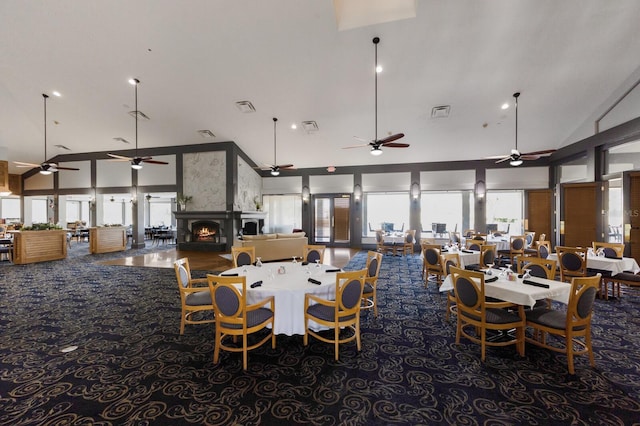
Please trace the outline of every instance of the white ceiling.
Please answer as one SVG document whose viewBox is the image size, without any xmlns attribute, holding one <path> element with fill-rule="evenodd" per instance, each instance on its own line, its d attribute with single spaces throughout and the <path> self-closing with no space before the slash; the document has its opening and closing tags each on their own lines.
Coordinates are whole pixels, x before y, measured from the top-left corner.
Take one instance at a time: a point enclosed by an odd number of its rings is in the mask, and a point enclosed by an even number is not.
<svg viewBox="0 0 640 426">
<path fill-rule="evenodd" d="M 41 94 L 60 90 L 62 97 L 48 99 L 47 157 L 68 153 L 134 149 L 134 121 L 127 113 L 134 108 L 134 88 L 126 80 L 139 77 L 139 109 L 152 119 L 139 125 L 139 148 L 158 147 L 234 140 L 256 163 L 273 163 L 273 117 L 278 117 L 278 163 L 294 163 L 297 168 L 479 159 L 490 155 L 507 154 L 514 144 L 514 108 L 504 111 L 499 107 L 519 90 L 519 148 L 523 151 L 557 148 L 574 142 L 581 128 L 593 129 L 592 122 L 640 68 L 640 2 L 636 0 L 416 0 L 415 17 L 339 31 L 334 2 L 327 0 L 225 0 L 121 0 L 99 1 L 71 0 L 3 0 L 0 4 L 0 144 L 8 148 L 8 160 L 39 163 L 44 160 L 43 107 Z M 344 151 L 341 147 L 359 143 L 352 136 L 374 139 L 374 36 L 380 37 L 377 62 L 385 68 L 378 78 L 378 137 L 403 131 L 410 149 L 386 149 L 381 157 L 370 156 L 365 148 Z M 441 105 L 451 105 L 450 118 L 431 119 L 431 108 Z M 253 114 L 239 113 L 235 101 L 250 100 L 258 110 Z M 304 120 L 316 120 L 320 131 L 307 135 L 299 125 Z M 217 137 L 206 141 L 195 131 L 209 128 Z M 128 138 L 132 146 L 112 140 L 116 137 Z M 71 152 L 55 148 L 56 143 L 69 147 Z M 11 173 L 25 172 L 11 165 Z M 297 122 L 297 131 L 288 127 Z"/>
</svg>

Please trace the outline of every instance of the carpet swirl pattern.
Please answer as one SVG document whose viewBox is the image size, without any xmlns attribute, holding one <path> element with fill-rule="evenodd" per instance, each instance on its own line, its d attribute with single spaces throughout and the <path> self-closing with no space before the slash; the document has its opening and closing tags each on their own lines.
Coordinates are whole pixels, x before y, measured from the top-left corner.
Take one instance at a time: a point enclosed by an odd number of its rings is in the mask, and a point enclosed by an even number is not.
<svg viewBox="0 0 640 426">
<path fill-rule="evenodd" d="M 525 358 L 518 357 L 514 348 L 488 349 L 486 362 L 480 363 L 480 347 L 463 339 L 460 346 L 455 345 L 455 317 L 448 322 L 444 318 L 445 297 L 432 286 L 423 288 L 420 258 L 384 256 L 379 284 L 379 317 L 367 310 L 362 313 L 362 351 L 357 353 L 354 342 L 341 346 L 339 362 L 334 361 L 333 346 L 311 338 L 308 348 L 302 345 L 302 336 L 278 336 L 275 351 L 267 344 L 249 353 L 249 369 L 244 373 L 240 354 L 222 352 L 219 364 L 213 364 L 213 324 L 187 326 L 184 335 L 179 334 L 180 301 L 173 269 L 98 265 L 96 261 L 144 252 L 131 249 L 124 253 L 93 255 L 76 254 L 63 261 L 20 266 L 2 263 L 0 294 L 0 425 L 272 425 L 295 424 L 318 425 L 602 425 L 630 425 L 640 421 L 640 291 L 627 290 L 621 299 L 596 302 L 592 336 L 597 368 L 589 368 L 587 357 L 576 357 L 576 377 L 566 375 L 566 357 L 527 345 Z M 364 252 L 353 257 L 347 269 L 364 268 Z M 70 346 L 78 346 L 73 352 L 60 352 Z M 204 276 L 205 271 L 196 271 L 193 275 Z"/>
</svg>

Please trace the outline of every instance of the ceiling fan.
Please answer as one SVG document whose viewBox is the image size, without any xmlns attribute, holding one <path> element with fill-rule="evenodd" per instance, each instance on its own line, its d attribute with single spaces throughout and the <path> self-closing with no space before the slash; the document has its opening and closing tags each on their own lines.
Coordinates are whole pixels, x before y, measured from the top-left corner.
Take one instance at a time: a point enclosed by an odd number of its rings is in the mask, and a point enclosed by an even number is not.
<svg viewBox="0 0 640 426">
<path fill-rule="evenodd" d="M 42 94 L 44 102 L 44 154 L 45 162 L 38 164 L 29 163 L 14 161 L 17 166 L 22 168 L 27 167 L 32 168 L 36 167 L 40 169 L 40 173 L 44 175 L 49 175 L 54 172 L 61 170 L 79 170 L 78 168 L 62 167 L 55 163 L 46 161 L 47 155 L 47 150 L 46 152 L 47 144 L 47 100 L 49 96 L 45 94 Z"/>
<path fill-rule="evenodd" d="M 495 157 L 488 157 L 491 158 L 499 158 L 495 163 L 500 163 L 505 161 L 509 161 L 511 166 L 520 166 L 524 160 L 535 160 L 543 156 L 549 155 L 555 151 L 555 149 L 544 150 L 525 153 L 520 153 L 518 149 L 518 99 L 520 95 L 520 91 L 513 94 L 515 101 L 515 149 L 512 149 L 510 155 Z"/>
<path fill-rule="evenodd" d="M 112 158 L 108 161 L 129 161 L 132 168 L 137 170 L 142 169 L 142 163 L 159 164 L 170 164 L 163 161 L 153 160 L 152 157 L 147 156 L 143 157 L 138 156 L 138 118 L 140 113 L 138 109 L 138 95 L 137 91 L 140 80 L 136 78 L 129 79 L 130 84 L 134 85 L 135 89 L 135 109 L 134 113 L 135 119 L 135 157 L 128 157 L 110 153 L 108 155 Z"/>
<path fill-rule="evenodd" d="M 276 124 L 278 119 L 274 117 L 273 119 L 274 125 L 274 164 L 270 165 L 264 165 L 264 167 L 256 167 L 257 169 L 266 170 L 270 170 L 271 176 L 278 176 L 281 170 L 290 170 L 295 168 L 293 164 L 277 165 L 276 152 L 277 143 L 276 134 Z"/>
<path fill-rule="evenodd" d="M 397 148 L 406 148 L 411 145 L 404 143 L 399 143 L 393 142 L 405 136 L 403 133 L 399 133 L 387 136 L 386 138 L 378 139 L 378 105 L 377 101 L 378 93 L 377 75 L 379 71 L 377 56 L 377 46 L 380 41 L 379 37 L 374 37 L 373 41 L 375 48 L 375 139 L 365 144 L 343 147 L 343 149 L 348 149 L 362 147 L 371 147 L 369 152 L 373 155 L 381 155 L 383 151 L 382 151 L 381 147 Z M 355 138 L 366 142 L 366 139 Z"/>
</svg>

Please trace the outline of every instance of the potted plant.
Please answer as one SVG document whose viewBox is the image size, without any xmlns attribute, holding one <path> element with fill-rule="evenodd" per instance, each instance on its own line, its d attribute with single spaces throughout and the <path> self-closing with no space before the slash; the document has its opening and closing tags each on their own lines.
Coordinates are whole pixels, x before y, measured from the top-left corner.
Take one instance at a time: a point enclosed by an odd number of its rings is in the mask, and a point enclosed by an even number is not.
<svg viewBox="0 0 640 426">
<path fill-rule="evenodd" d="M 257 195 L 256 195 L 253 200 L 255 205 L 256 211 L 260 211 L 262 206 L 260 199 L 261 198 Z"/>
<path fill-rule="evenodd" d="M 186 204 L 192 201 L 192 196 L 185 195 L 183 194 L 178 194 L 176 200 L 180 207 L 181 212 L 186 210 Z"/>
</svg>

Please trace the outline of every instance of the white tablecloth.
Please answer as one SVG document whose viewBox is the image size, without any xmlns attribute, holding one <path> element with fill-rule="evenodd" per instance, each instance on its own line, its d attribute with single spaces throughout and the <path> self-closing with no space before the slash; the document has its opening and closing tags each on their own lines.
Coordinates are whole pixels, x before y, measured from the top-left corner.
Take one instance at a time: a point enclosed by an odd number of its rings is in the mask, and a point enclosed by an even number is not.
<svg viewBox="0 0 640 426">
<path fill-rule="evenodd" d="M 458 253 L 460 260 L 460 268 L 464 269 L 467 265 L 479 264 L 480 258 L 480 252 L 476 251 L 470 250 L 470 253 L 464 252 L 459 250 L 455 251 L 450 250 L 445 252 L 441 252 L 441 255 L 444 255 L 452 253 Z M 423 254 L 421 254 L 421 258 L 425 258 Z"/>
<path fill-rule="evenodd" d="M 336 267 L 321 264 L 319 268 L 312 264 L 304 266 L 300 263 L 294 264 L 290 262 L 276 262 L 274 263 L 266 263 L 261 267 L 252 266 L 240 267 L 228 270 L 220 274 L 235 273 L 245 275 L 244 271 L 246 268 L 247 286 L 247 303 L 250 304 L 258 302 L 269 296 L 274 296 L 275 311 L 274 332 L 278 334 L 285 334 L 290 336 L 296 334 L 303 335 L 305 331 L 304 322 L 304 301 L 306 292 L 327 299 L 333 299 L 335 295 L 336 272 L 326 272 L 327 269 L 336 269 Z M 251 284 L 261 280 L 262 286 L 250 289 Z M 319 285 L 308 282 L 309 277 L 323 283 Z M 277 270 L 281 266 L 285 267 L 286 273 L 280 275 Z M 317 329 L 321 328 L 318 324 L 310 323 L 311 328 Z"/>
<path fill-rule="evenodd" d="M 548 284 L 549 288 L 539 287 L 522 283 L 522 279 L 516 277 L 516 281 L 509 281 L 503 276 L 499 276 L 498 280 L 494 282 L 485 282 L 485 296 L 491 297 L 520 305 L 533 307 L 537 300 L 549 298 L 567 304 L 569 299 L 571 288 L 570 284 L 557 281 L 533 277 L 529 279 L 541 283 Z M 448 275 L 441 286 L 439 291 L 446 291 L 453 290 L 453 282 L 451 276 Z"/>
<path fill-rule="evenodd" d="M 509 250 L 510 248 L 510 243 L 509 238 L 501 237 L 497 237 L 499 238 L 490 238 L 487 240 L 487 244 L 491 244 L 496 245 L 496 250 Z"/>
<path fill-rule="evenodd" d="M 618 259 L 589 255 L 587 258 L 587 268 L 609 271 L 614 275 L 624 271 L 631 271 L 637 274 L 640 270 L 640 267 L 634 258 L 626 258 Z M 558 261 L 557 253 L 550 253 L 547 259 Z"/>
</svg>

